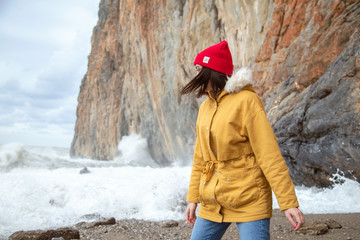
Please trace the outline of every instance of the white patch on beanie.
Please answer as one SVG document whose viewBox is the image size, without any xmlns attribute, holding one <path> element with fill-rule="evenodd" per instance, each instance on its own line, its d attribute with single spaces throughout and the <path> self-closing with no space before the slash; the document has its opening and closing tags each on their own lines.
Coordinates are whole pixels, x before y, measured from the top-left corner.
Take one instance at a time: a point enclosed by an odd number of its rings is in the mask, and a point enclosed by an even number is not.
<svg viewBox="0 0 360 240">
<path fill-rule="evenodd" d="M 253 81 L 252 78 L 252 73 L 250 69 L 246 67 L 244 67 L 240 69 L 234 74 L 229 78 L 224 88 L 224 89 L 230 93 L 234 92 L 238 92 L 242 90 L 245 86 L 250 85 L 251 85 Z"/>
<path fill-rule="evenodd" d="M 208 63 L 210 59 L 210 57 L 205 56 L 203 59 L 204 64 L 205 63 Z"/>
</svg>

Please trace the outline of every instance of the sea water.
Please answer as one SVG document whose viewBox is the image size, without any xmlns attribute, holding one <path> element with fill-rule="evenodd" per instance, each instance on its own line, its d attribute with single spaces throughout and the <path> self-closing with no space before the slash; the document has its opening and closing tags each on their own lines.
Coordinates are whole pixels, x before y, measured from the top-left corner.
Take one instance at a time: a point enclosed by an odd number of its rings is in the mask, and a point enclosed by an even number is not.
<svg viewBox="0 0 360 240">
<path fill-rule="evenodd" d="M 73 225 L 79 222 L 95 220 L 99 217 L 114 217 L 120 219 L 166 220 L 170 219 L 179 220 L 184 219 L 184 213 L 186 206 L 185 199 L 191 171 L 191 166 L 160 167 L 151 158 L 147 150 L 147 142 L 135 134 L 122 139 L 119 145 L 120 156 L 111 161 L 101 161 L 86 159 L 73 159 L 69 157 L 69 149 L 59 148 L 26 146 L 19 144 L 8 144 L 0 146 L 0 239 L 8 236 L 16 231 L 64 227 Z M 333 187 L 324 189 L 317 188 L 295 187 L 303 213 L 337 213 L 360 212 L 360 205 L 358 201 L 360 194 L 360 184 L 355 181 L 344 178 L 339 171 L 333 178 L 334 183 Z M 88 169 L 89 173 L 79 174 L 84 167 Z M 274 197 L 273 207 L 279 208 Z"/>
</svg>

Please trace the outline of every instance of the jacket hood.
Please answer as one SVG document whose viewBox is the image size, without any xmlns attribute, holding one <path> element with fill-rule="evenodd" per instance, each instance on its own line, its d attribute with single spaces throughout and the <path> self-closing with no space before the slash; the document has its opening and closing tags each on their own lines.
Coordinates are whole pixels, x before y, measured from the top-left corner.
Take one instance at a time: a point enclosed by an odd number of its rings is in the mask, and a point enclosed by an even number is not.
<svg viewBox="0 0 360 240">
<path fill-rule="evenodd" d="M 253 72 L 249 69 L 250 68 L 245 67 L 241 68 L 234 74 L 229 78 L 224 88 L 224 90 L 225 90 L 230 93 L 235 93 L 239 92 L 247 86 L 253 84 L 252 73 Z"/>
</svg>

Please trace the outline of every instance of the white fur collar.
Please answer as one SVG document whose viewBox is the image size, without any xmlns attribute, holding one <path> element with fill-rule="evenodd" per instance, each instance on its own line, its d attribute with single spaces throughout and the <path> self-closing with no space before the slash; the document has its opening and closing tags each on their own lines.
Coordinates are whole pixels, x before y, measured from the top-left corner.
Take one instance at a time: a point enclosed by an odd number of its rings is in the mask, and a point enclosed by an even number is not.
<svg viewBox="0 0 360 240">
<path fill-rule="evenodd" d="M 224 90 L 225 90 L 230 93 L 234 92 L 238 92 L 242 90 L 245 86 L 250 85 L 253 83 L 252 77 L 252 73 L 250 69 L 245 67 L 244 67 L 240 69 L 234 74 L 229 78 L 224 88 Z"/>
</svg>

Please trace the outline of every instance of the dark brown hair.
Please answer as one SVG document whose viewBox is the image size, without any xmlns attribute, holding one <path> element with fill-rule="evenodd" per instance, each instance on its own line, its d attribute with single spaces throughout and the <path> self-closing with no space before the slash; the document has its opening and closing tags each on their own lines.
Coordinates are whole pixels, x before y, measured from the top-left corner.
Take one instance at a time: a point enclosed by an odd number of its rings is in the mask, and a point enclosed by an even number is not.
<svg viewBox="0 0 360 240">
<path fill-rule="evenodd" d="M 210 84 L 214 97 L 218 96 L 224 88 L 227 80 L 227 76 L 224 74 L 208 68 L 204 67 L 202 67 L 202 69 L 189 83 L 184 86 L 180 93 L 181 95 L 188 94 L 195 92 L 196 96 L 198 98 L 206 94 L 207 94 L 206 89 L 209 82 Z"/>
</svg>

